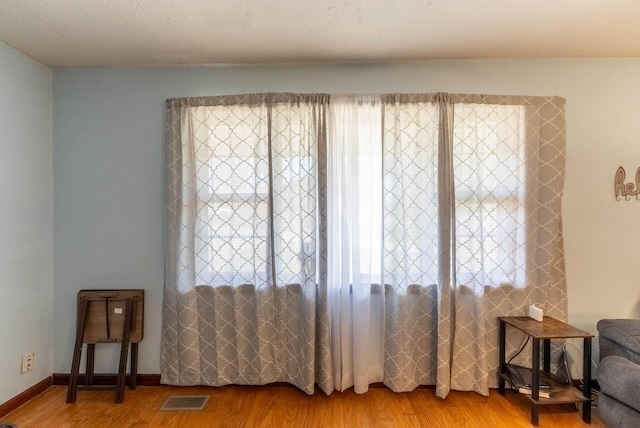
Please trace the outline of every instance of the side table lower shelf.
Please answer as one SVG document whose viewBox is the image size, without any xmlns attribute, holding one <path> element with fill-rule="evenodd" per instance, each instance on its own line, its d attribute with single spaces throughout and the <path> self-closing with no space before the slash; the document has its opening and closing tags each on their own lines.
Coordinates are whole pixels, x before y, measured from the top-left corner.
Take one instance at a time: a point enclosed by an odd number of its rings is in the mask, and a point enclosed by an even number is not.
<svg viewBox="0 0 640 428">
<path fill-rule="evenodd" d="M 529 395 L 526 396 L 532 404 L 538 406 L 543 405 L 568 404 L 588 402 L 592 402 L 592 399 L 584 397 L 583 392 L 571 385 L 565 383 L 560 379 L 553 375 L 545 372 L 540 372 L 540 377 L 541 381 L 549 384 L 550 388 L 543 390 L 550 393 L 550 398 L 541 397 L 537 400 L 535 400 Z M 511 384 L 512 388 L 505 388 L 506 390 L 510 390 L 516 393 L 520 393 L 516 387 L 512 385 L 511 380 L 508 375 L 498 372 L 498 374 L 507 384 Z"/>
</svg>

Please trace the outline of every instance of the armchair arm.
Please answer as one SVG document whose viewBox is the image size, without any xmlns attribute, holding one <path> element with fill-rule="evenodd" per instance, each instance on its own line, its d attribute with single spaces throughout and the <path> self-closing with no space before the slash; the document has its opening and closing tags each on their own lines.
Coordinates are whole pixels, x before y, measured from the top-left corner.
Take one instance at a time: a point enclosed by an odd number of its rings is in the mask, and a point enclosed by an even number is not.
<svg viewBox="0 0 640 428">
<path fill-rule="evenodd" d="M 610 396 L 636 410 L 640 410 L 640 365 L 634 363 L 622 357 L 613 355 L 603 358 L 598 368 L 598 382 L 601 388 L 601 392 Z"/>
</svg>

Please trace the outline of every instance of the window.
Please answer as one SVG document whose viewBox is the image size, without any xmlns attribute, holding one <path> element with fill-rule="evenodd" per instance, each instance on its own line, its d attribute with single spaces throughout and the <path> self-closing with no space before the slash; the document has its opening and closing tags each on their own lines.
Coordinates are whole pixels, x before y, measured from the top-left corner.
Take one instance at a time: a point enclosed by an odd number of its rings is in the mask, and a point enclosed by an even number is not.
<svg viewBox="0 0 640 428">
<path fill-rule="evenodd" d="M 197 189 L 197 212 L 195 224 L 196 280 L 198 284 L 220 285 L 225 284 L 282 284 L 317 281 L 314 255 L 317 250 L 318 200 L 317 145 L 308 131 L 309 125 L 304 106 L 275 105 L 269 114 L 263 105 L 190 107 Z M 331 109 L 328 169 L 328 192 L 342 194 L 338 199 L 329 196 L 333 219 L 329 233 L 336 233 L 341 217 L 350 216 L 355 228 L 340 232 L 332 245 L 344 245 L 343 251 L 350 251 L 351 268 L 349 275 L 350 283 L 436 283 L 438 276 L 438 170 L 437 107 L 432 103 L 418 104 L 405 112 L 381 134 L 383 109 L 379 102 L 361 103 L 349 110 L 341 111 L 336 100 Z M 456 239 L 455 271 L 458 283 L 473 286 L 509 284 L 523 286 L 525 281 L 525 174 L 524 107 L 469 104 L 456 105 L 453 126 L 453 160 L 455 193 Z M 272 122 L 271 130 L 266 122 L 270 113 Z"/>
<path fill-rule="evenodd" d="M 268 127 L 266 106 L 252 106 L 190 107 L 191 131 L 194 136 L 194 169 L 196 173 L 197 205 L 195 224 L 196 283 L 212 285 L 229 285 L 252 284 L 258 287 L 273 284 L 302 283 L 312 278 L 315 273 L 312 261 L 316 243 L 316 178 L 315 147 L 303 131 L 304 109 L 274 108 L 270 113 L 273 121 L 286 120 L 286 134 L 277 135 Z"/>
<path fill-rule="evenodd" d="M 524 244 L 525 222 L 525 124 L 525 108 L 521 106 L 463 104 L 455 106 L 453 147 L 454 155 L 454 172 L 456 203 L 456 274 L 458 283 L 473 286 L 509 284 L 520 286 L 525 286 L 525 249 Z"/>
</svg>

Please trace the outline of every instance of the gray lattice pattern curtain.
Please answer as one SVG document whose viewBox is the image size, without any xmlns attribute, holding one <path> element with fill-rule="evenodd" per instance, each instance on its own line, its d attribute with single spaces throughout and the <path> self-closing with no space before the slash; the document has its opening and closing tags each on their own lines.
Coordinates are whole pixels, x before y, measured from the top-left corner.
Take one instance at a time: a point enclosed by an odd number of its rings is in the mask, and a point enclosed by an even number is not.
<svg viewBox="0 0 640 428">
<path fill-rule="evenodd" d="M 561 214 L 561 202 L 564 183 L 565 155 L 565 130 L 564 99 L 557 97 L 509 97 L 470 95 L 454 95 L 451 100 L 454 106 L 452 145 L 455 188 L 455 270 L 453 348 L 451 360 L 451 388 L 457 390 L 471 390 L 487 394 L 488 388 L 497 386 L 498 336 L 497 316 L 525 315 L 527 307 L 532 303 L 542 307 L 547 315 L 567 321 L 567 297 Z M 513 355 L 523 340 L 517 332 L 510 332 L 507 349 Z M 517 362 L 530 365 L 530 352 L 524 352 Z"/>
<path fill-rule="evenodd" d="M 260 94 L 252 95 L 168 100 L 167 154 L 168 222 L 162 363 L 162 382 L 181 385 L 260 384 L 287 381 L 312 394 L 315 382 L 327 393 L 352 387 L 364 393 L 371 382 L 383 382 L 395 391 L 408 391 L 422 384 L 436 385 L 438 395 L 444 397 L 450 389 L 473 390 L 483 394 L 496 385 L 497 356 L 497 315 L 521 315 L 532 302 L 559 319 L 566 319 L 566 292 L 560 210 L 564 173 L 564 100 L 556 97 L 510 97 L 437 94 L 333 95 Z M 511 350 L 520 344 L 517 336 L 509 335 Z"/>
<path fill-rule="evenodd" d="M 168 227 L 162 363 L 162 382 L 179 385 L 263 384 L 282 381 L 291 383 L 312 394 L 316 380 L 316 358 L 323 358 L 317 343 L 316 327 L 325 323 L 326 311 L 318 312 L 317 307 L 323 307 L 317 288 L 322 271 L 322 241 L 318 230 L 321 222 L 320 193 L 321 147 L 324 143 L 324 115 L 326 96 L 252 95 L 244 96 L 168 100 L 167 137 Z"/>
</svg>

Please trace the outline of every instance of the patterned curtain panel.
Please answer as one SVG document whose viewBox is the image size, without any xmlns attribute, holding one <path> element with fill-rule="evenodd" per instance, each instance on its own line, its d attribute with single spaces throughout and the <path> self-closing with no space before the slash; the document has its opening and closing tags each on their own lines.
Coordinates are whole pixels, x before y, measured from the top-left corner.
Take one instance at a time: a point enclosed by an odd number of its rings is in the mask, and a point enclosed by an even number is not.
<svg viewBox="0 0 640 428">
<path fill-rule="evenodd" d="M 315 382 L 327 393 L 352 387 L 361 394 L 374 382 L 383 382 L 394 391 L 409 391 L 420 385 L 436 385 L 438 395 L 444 398 L 451 389 L 486 393 L 497 384 L 498 345 L 497 316 L 524 314 L 530 304 L 540 305 L 549 315 L 566 320 L 566 290 L 560 208 L 564 176 L 564 100 L 556 97 L 510 97 L 437 94 L 331 95 L 261 94 L 257 95 L 168 100 L 167 158 L 168 224 L 162 363 L 162 382 L 180 385 L 261 384 L 285 380 L 312 394 Z M 507 346 L 514 351 L 522 339 L 511 331 Z"/>
<path fill-rule="evenodd" d="M 565 155 L 565 130 L 564 99 L 557 97 L 510 97 L 467 95 L 455 95 L 450 98 L 454 109 L 452 142 L 455 196 L 455 253 L 453 302 L 454 310 L 450 388 L 457 390 L 472 390 L 487 395 L 488 387 L 497 387 L 498 343 L 498 316 L 525 315 L 530 304 L 544 308 L 546 315 L 567 321 L 567 298 L 561 214 L 561 202 L 564 183 Z M 513 354 L 522 342 L 517 332 L 512 332 L 506 350 Z M 513 360 L 525 365 L 529 363 L 531 352 L 522 352 L 523 360 Z"/>
<path fill-rule="evenodd" d="M 450 201 L 452 194 L 449 137 L 450 122 L 448 94 L 403 94 L 385 96 L 383 106 L 383 207 L 384 225 L 382 230 L 385 295 L 385 376 L 384 383 L 395 391 L 409 391 L 420 385 L 437 385 L 437 393 L 443 397 L 441 383 L 448 384 L 449 375 L 451 314 L 449 291 L 452 261 L 451 242 L 453 207 Z"/>
<path fill-rule="evenodd" d="M 318 313 L 317 308 L 327 307 L 317 296 L 322 294 L 317 287 L 324 269 L 326 249 L 319 231 L 322 216 L 319 202 L 323 158 L 319 156 L 325 144 L 324 120 L 327 97 L 281 94 L 168 100 L 167 156 L 168 224 L 162 363 L 162 383 L 180 385 L 262 384 L 281 381 L 291 383 L 308 393 L 313 393 L 317 368 L 320 376 L 331 371 L 315 361 L 324 357 L 320 349 L 330 349 L 317 336 L 317 326 L 327 325 L 326 309 Z"/>
</svg>

